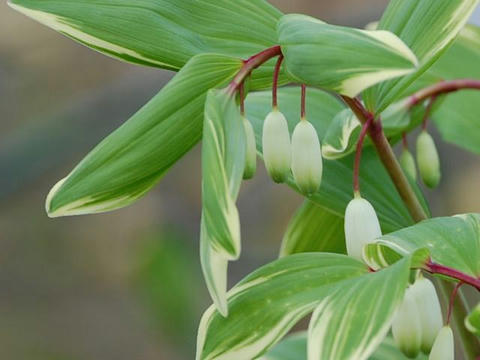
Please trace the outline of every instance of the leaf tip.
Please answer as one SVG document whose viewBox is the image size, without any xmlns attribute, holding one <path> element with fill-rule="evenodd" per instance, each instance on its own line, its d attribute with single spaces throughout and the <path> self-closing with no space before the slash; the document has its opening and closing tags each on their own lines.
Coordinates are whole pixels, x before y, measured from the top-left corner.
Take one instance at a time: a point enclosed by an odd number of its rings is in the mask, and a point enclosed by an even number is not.
<svg viewBox="0 0 480 360">
<path fill-rule="evenodd" d="M 64 183 L 66 179 L 67 178 L 63 178 L 54 185 L 49 192 L 46 198 L 45 205 L 45 209 L 48 216 L 48 217 L 53 218 L 60 217 L 66 215 L 61 213 L 60 209 L 55 209 L 52 205 L 52 201 L 57 193 L 58 193 L 58 191 Z"/>
</svg>

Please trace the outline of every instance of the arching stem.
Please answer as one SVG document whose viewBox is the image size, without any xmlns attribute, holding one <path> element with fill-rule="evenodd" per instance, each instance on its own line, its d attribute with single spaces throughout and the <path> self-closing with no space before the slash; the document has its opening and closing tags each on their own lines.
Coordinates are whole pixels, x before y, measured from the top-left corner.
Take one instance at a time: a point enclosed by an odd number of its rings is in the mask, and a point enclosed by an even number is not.
<svg viewBox="0 0 480 360">
<path fill-rule="evenodd" d="M 480 90 L 480 80 L 470 79 L 457 79 L 459 80 L 443 81 L 429 87 L 423 89 L 411 96 L 409 102 L 409 106 L 412 107 L 423 102 L 429 98 L 436 97 L 440 95 L 467 89 L 475 89 Z"/>
</svg>

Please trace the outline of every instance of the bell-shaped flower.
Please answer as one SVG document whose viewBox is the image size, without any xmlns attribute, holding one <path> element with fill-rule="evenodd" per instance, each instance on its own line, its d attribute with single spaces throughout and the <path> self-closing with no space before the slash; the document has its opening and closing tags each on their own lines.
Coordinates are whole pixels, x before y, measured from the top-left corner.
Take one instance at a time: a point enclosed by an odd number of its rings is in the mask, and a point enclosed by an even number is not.
<svg viewBox="0 0 480 360">
<path fill-rule="evenodd" d="M 452 329 L 448 326 L 444 326 L 439 332 L 437 336 L 429 356 L 429 360 L 454 360 L 454 339 Z"/>
<path fill-rule="evenodd" d="M 422 334 L 421 350 L 426 354 L 430 353 L 436 337 L 438 333 L 443 326 L 443 321 L 440 303 L 433 283 L 429 280 L 423 277 L 416 280 L 414 284 L 409 288 L 412 294 L 418 310 Z"/>
<path fill-rule="evenodd" d="M 362 260 L 363 247 L 368 244 L 371 243 L 382 235 L 378 218 L 372 205 L 366 200 L 360 197 L 357 197 L 351 200 L 346 209 L 344 226 L 347 252 L 349 256 Z"/>
<path fill-rule="evenodd" d="M 410 288 L 407 289 L 403 300 L 395 315 L 392 325 L 392 332 L 394 340 L 397 346 L 408 358 L 416 358 L 420 352 L 422 337 L 422 330 L 419 311 L 412 292 Z"/>
<path fill-rule="evenodd" d="M 252 179 L 256 172 L 256 145 L 255 134 L 252 126 L 249 120 L 245 117 L 243 117 L 243 123 L 245 131 L 246 137 L 246 156 L 245 167 L 243 177 L 245 179 Z"/>
<path fill-rule="evenodd" d="M 429 133 L 424 130 L 419 136 L 417 140 L 417 160 L 420 174 L 425 185 L 431 188 L 435 187 L 439 184 L 441 176 L 439 156 L 433 139 Z"/>
<path fill-rule="evenodd" d="M 415 162 L 414 158 L 410 151 L 407 149 L 403 149 L 401 154 L 400 157 L 400 163 L 407 176 L 409 176 L 411 180 L 416 181 L 417 179 L 417 174 Z"/>
<path fill-rule="evenodd" d="M 285 182 L 290 173 L 291 157 L 291 144 L 287 121 L 283 114 L 277 109 L 275 109 L 268 114 L 264 122 L 262 139 L 263 155 L 266 167 L 269 174 L 275 182 L 280 183 Z"/>
<path fill-rule="evenodd" d="M 291 168 L 296 183 L 298 187 L 304 194 L 309 195 L 315 193 L 319 188 L 321 183 L 323 167 L 320 142 L 316 131 L 312 124 L 303 118 L 295 127 L 292 137 L 292 159 Z"/>
</svg>

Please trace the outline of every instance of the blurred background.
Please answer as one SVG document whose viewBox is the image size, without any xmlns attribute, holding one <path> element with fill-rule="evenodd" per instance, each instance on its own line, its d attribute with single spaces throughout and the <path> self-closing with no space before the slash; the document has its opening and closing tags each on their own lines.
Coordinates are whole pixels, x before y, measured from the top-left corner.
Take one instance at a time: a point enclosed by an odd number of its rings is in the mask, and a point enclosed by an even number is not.
<svg viewBox="0 0 480 360">
<path fill-rule="evenodd" d="M 181 160 L 151 193 L 131 207 L 108 214 L 48 220 L 43 207 L 45 197 L 52 185 L 72 169 L 93 146 L 122 123 L 161 89 L 172 76 L 171 72 L 122 63 L 96 53 L 13 11 L 2 1 L 0 5 L 0 334 L 0 359 L 71 360 L 101 359 L 106 360 L 180 360 L 193 358 L 197 324 L 203 311 L 210 303 L 201 274 L 198 253 L 200 210 L 200 155 L 198 147 Z M 261 166 L 258 177 L 243 186 L 239 202 L 243 228 L 244 250 L 241 260 L 230 266 L 230 282 L 234 283 L 258 266 L 275 259 L 286 223 L 301 200 L 300 196 L 282 186 L 274 186 Z M 427 192 L 437 216 L 463 212 L 480 212 L 480 163 L 477 158 L 451 146 L 441 144 L 444 177 L 441 188 L 434 192 Z M 378 19 L 388 0 L 338 0 L 334 1 L 300 0 L 270 0 L 284 12 L 303 12 L 337 24 L 359 26 Z M 472 20 L 480 25 L 480 10 Z"/>
</svg>

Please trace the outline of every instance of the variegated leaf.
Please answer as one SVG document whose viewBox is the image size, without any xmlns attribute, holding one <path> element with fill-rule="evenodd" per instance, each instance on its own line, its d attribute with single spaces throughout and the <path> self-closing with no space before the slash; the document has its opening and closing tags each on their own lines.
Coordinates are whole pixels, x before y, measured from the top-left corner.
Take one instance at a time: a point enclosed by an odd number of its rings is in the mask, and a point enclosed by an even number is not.
<svg viewBox="0 0 480 360">
<path fill-rule="evenodd" d="M 228 292 L 229 317 L 223 318 L 213 305 L 203 314 L 198 333 L 197 360 L 211 360 L 215 359 L 230 360 L 251 360 L 261 355 L 282 338 L 296 322 L 313 310 L 320 301 L 348 279 L 356 278 L 369 272 L 365 265 L 351 258 L 342 255 L 317 253 L 291 255 L 262 267 L 247 277 Z"/>
<path fill-rule="evenodd" d="M 427 260 L 425 253 L 426 249 L 433 262 L 450 267 L 474 277 L 480 276 L 480 233 L 480 214 L 467 214 L 450 217 L 444 217 L 429 219 L 410 227 L 383 236 L 376 240 L 375 244 L 368 245 L 364 250 L 364 258 L 371 267 L 377 269 L 386 266 L 397 260 L 399 256 L 414 255 Z"/>
<path fill-rule="evenodd" d="M 390 31 L 398 36 L 416 55 L 420 63 L 420 68 L 411 75 L 379 84 L 365 93 L 364 98 L 369 109 L 373 110 L 377 113 L 381 113 L 390 104 L 397 101 L 406 88 L 432 65 L 448 47 L 466 23 L 475 8 L 479 4 L 479 0 L 427 0 L 417 1 L 391 0 L 378 26 L 378 29 Z"/>
<path fill-rule="evenodd" d="M 284 15 L 279 22 L 278 29 L 279 42 L 282 48 L 288 73 L 297 81 L 311 85 L 319 86 L 349 96 L 355 96 L 365 89 L 377 83 L 413 72 L 418 64 L 416 57 L 408 47 L 395 35 L 387 31 L 370 31 L 331 25 L 306 15 Z"/>
<path fill-rule="evenodd" d="M 354 151 L 355 145 L 358 139 L 361 129 L 361 124 L 354 113 L 349 109 L 345 109 L 336 115 L 329 127 L 322 143 L 322 155 L 327 159 L 331 159 L 333 160 L 345 156 Z"/>
<path fill-rule="evenodd" d="M 241 60 L 219 55 L 198 55 L 189 62 L 160 93 L 156 96 L 129 120 L 92 150 L 68 176 L 53 187 L 48 196 L 46 203 L 46 209 L 50 217 L 96 213 L 108 211 L 123 207 L 132 203 L 153 187 L 167 170 L 198 142 L 201 137 L 204 104 L 207 91 L 211 88 L 226 84 L 242 66 Z"/>
<path fill-rule="evenodd" d="M 234 98 L 230 96 L 223 90 L 209 90 L 205 106 L 202 151 L 202 214 L 205 226 L 205 230 L 214 249 L 230 259 L 237 259 L 240 253 L 240 228 L 238 212 L 235 204 L 242 180 L 245 165 L 246 143 L 246 138 L 240 113 Z"/>
<path fill-rule="evenodd" d="M 323 252 L 340 253 L 344 254 L 346 252 L 344 230 L 344 221 L 343 217 L 332 213 L 307 199 L 303 204 L 297 211 L 289 223 L 287 230 L 284 235 L 280 252 L 281 257 L 298 253 L 307 252 Z"/>
<path fill-rule="evenodd" d="M 323 299 L 314 312 L 309 326 L 308 343 L 308 360 L 332 359 L 359 360 L 368 359 L 386 336 L 393 320 L 394 313 L 401 301 L 408 282 L 410 265 L 409 259 L 405 258 L 388 268 L 359 278 L 346 281 L 327 297 Z"/>
<path fill-rule="evenodd" d="M 10 7 L 93 49 L 122 60 L 139 64 L 177 70 L 184 66 L 190 58 L 201 53 L 217 53 L 237 57 L 246 58 L 266 48 L 276 44 L 276 24 L 282 13 L 263 0 L 135 0 L 76 0 L 9 0 Z M 264 87 L 271 83 L 271 76 L 274 62 L 254 73 L 253 87 Z"/>
</svg>

